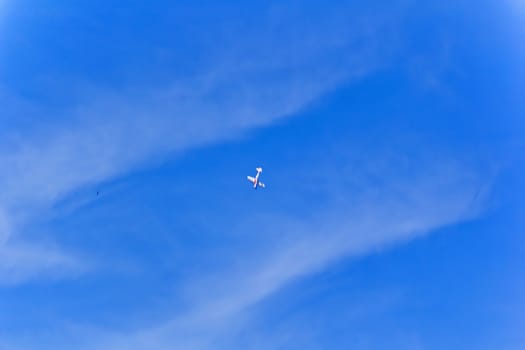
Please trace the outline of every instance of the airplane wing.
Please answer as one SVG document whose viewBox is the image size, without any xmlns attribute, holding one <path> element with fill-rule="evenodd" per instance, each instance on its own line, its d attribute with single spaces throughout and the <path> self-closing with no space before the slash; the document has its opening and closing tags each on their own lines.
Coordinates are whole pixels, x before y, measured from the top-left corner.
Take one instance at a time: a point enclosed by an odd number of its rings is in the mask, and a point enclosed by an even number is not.
<svg viewBox="0 0 525 350">
<path fill-rule="evenodd" d="M 247 176 L 248 181 L 252 182 L 250 183 L 255 183 L 255 181 L 256 181 L 254 177 L 250 176 Z"/>
<path fill-rule="evenodd" d="M 265 184 L 259 181 L 258 184 L 261 188 L 265 188 Z"/>
</svg>

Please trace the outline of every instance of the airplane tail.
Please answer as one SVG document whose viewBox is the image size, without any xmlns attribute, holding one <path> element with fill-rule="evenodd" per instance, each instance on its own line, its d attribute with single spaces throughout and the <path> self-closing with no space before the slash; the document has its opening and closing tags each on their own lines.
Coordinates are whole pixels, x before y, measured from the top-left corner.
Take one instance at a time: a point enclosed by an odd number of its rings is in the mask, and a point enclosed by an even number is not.
<svg viewBox="0 0 525 350">
<path fill-rule="evenodd" d="M 257 167 L 256 170 L 258 172 L 262 173 L 262 168 L 261 167 Z"/>
</svg>

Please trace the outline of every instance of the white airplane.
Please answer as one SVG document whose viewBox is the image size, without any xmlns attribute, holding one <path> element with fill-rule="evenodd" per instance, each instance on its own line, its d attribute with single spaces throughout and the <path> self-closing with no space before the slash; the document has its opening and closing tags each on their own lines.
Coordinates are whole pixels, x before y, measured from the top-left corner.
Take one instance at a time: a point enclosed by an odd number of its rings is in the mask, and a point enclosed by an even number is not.
<svg viewBox="0 0 525 350">
<path fill-rule="evenodd" d="M 260 174 L 262 173 L 262 169 L 263 168 L 259 167 L 257 168 L 256 169 L 257 173 L 255 177 L 249 176 L 247 176 L 247 179 L 253 184 L 253 188 L 256 189 L 257 189 L 257 187 L 265 188 L 265 184 L 259 181 Z"/>
</svg>

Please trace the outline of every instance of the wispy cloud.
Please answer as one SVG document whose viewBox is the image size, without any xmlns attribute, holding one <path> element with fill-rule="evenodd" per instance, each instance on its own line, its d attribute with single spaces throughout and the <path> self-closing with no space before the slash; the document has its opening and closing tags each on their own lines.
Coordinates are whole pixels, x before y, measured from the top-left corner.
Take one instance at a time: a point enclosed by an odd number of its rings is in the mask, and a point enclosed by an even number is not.
<svg viewBox="0 0 525 350">
<path fill-rule="evenodd" d="M 321 26 L 283 25 L 282 8 L 276 8 L 268 32 L 260 29 L 248 34 L 235 32 L 235 42 L 210 59 L 213 63 L 192 76 L 174 80 L 165 85 L 146 88 L 132 86 L 120 91 L 101 86 L 74 85 L 81 91 L 80 102 L 66 109 L 50 109 L 4 91 L 0 98 L 7 127 L 1 131 L 0 162 L 0 285 L 13 285 L 37 278 L 74 274 L 86 268 L 86 263 L 54 246 L 29 243 L 21 233 L 36 217 L 51 210 L 53 204 L 75 191 L 122 175 L 168 156 L 238 137 L 251 130 L 297 114 L 328 92 L 381 66 L 387 59 L 396 32 L 388 23 L 393 18 L 357 13 L 353 22 L 344 12 L 320 16 Z M 195 269 L 181 283 L 183 309 L 171 310 L 168 305 L 162 320 L 147 324 L 140 322 L 120 328 L 102 329 L 97 326 L 65 326 L 57 332 L 31 333 L 31 339 L 0 333 L 0 348 L 19 349 L 31 348 L 39 338 L 40 348 L 113 349 L 217 349 L 216 342 L 243 329 L 243 323 L 258 316 L 251 309 L 302 278 L 322 271 L 338 261 L 380 251 L 396 244 L 417 238 L 444 227 L 476 217 L 483 208 L 487 175 L 453 156 L 421 149 L 417 141 L 407 146 L 413 154 L 405 158 L 382 137 L 377 137 L 375 154 L 367 145 L 355 143 L 355 152 L 350 151 L 346 142 L 330 160 L 330 152 L 322 148 L 320 158 L 274 170 L 276 183 L 295 179 L 293 188 L 281 196 L 316 191 L 323 194 L 323 206 L 311 205 L 298 219 L 272 211 L 242 218 L 232 218 L 237 236 L 250 238 L 234 247 L 218 248 L 212 269 Z M 56 114 L 53 120 L 42 118 L 48 113 Z M 237 33 L 249 36 L 238 41 Z M 28 122 L 19 120 L 22 113 Z"/>
<path fill-rule="evenodd" d="M 226 47 L 210 67 L 205 68 L 192 77 L 174 81 L 167 86 L 146 88 L 130 88 L 119 92 L 101 87 L 89 88 L 75 87 L 85 92 L 80 103 L 70 108 L 52 110 L 29 101 L 24 101 L 5 90 L 1 96 L 4 113 L 3 119 L 10 126 L 2 131 L 3 143 L 0 148 L 0 166 L 4 169 L 0 177 L 0 209 L 3 214 L 0 236 L 4 242 L 36 213 L 40 212 L 70 192 L 114 177 L 166 155 L 184 151 L 190 148 L 226 140 L 241 135 L 244 131 L 269 124 L 281 118 L 291 116 L 343 82 L 362 76 L 377 67 L 381 60 L 378 32 L 384 32 L 384 21 L 368 22 L 366 26 L 342 26 L 342 21 L 331 21 L 328 15 L 320 27 L 306 33 L 298 32 L 277 19 L 273 19 L 275 28 L 279 29 L 283 40 L 256 30 L 241 41 Z M 257 51 L 250 50 L 251 38 L 258 39 Z M 55 118 L 47 119 L 42 114 L 53 113 Z M 50 257 L 49 262 L 56 263 L 60 261 Z"/>
<path fill-rule="evenodd" d="M 85 264 L 79 264 L 76 258 L 67 255 L 60 251 L 55 247 L 10 243 L 0 246 L 0 274 L 2 277 L 0 280 L 0 286 L 4 287 L 14 285 L 32 279 L 40 280 L 59 277 L 64 275 L 77 274 L 87 267 Z"/>
<path fill-rule="evenodd" d="M 139 349 L 151 347 L 162 349 L 212 349 L 218 340 L 235 334 L 250 317 L 250 308 L 298 279 L 319 272 L 340 259 L 369 254 L 398 243 L 419 237 L 439 228 L 476 217 L 483 208 L 484 196 L 479 194 L 479 187 L 487 181 L 486 177 L 472 171 L 467 167 L 444 158 L 434 163 L 424 161 L 400 165 L 397 158 L 388 160 L 377 154 L 363 166 L 352 168 L 323 168 L 323 175 L 315 174 L 315 179 L 309 178 L 307 168 L 279 169 L 284 179 L 299 174 L 306 174 L 295 180 L 308 186 L 334 183 L 330 189 L 323 187 L 323 192 L 329 195 L 329 201 L 321 213 L 305 213 L 300 221 L 283 218 L 277 213 L 271 213 L 247 220 L 239 229 L 250 233 L 257 226 L 255 242 L 245 250 L 223 252 L 230 258 L 216 261 L 215 268 L 197 272 L 187 283 L 187 312 L 175 312 L 170 320 L 156 325 L 140 327 L 136 331 L 101 335 L 100 348 Z M 360 180 L 366 174 L 379 171 L 385 181 L 380 185 Z"/>
</svg>

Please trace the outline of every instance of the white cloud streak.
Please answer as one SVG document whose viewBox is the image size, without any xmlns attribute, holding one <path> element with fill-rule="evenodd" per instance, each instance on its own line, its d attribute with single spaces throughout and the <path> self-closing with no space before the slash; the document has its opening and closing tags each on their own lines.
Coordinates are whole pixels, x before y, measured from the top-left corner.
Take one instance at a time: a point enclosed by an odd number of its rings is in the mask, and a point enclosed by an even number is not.
<svg viewBox="0 0 525 350">
<path fill-rule="evenodd" d="M 54 247 L 44 246 L 32 246 L 9 243 L 0 247 L 0 274 L 2 278 L 0 281 L 0 286 L 6 287 L 15 285 L 28 280 L 39 280 L 45 278 L 56 278 L 64 275 L 79 274 L 86 266 L 81 266 L 75 258 L 69 257 Z"/>
<path fill-rule="evenodd" d="M 67 111 L 55 110 L 56 116 L 46 123 L 37 106 L 20 100 L 4 91 L 1 97 L 7 113 L 3 117 L 6 122 L 20 120 L 25 114 L 31 115 L 29 124 L 18 122 L 15 127 L 3 130 L 0 148 L 0 206 L 1 218 L 0 235 L 6 251 L 6 242 L 37 213 L 41 212 L 72 191 L 112 178 L 160 157 L 236 137 L 248 130 L 270 124 L 274 121 L 294 114 L 343 82 L 361 76 L 374 69 L 381 62 L 377 34 L 384 29 L 378 21 L 377 27 L 369 24 L 364 31 L 355 26 L 342 26 L 340 21 L 326 21 L 326 28 L 299 35 L 294 31 L 288 42 L 266 42 L 273 55 L 262 55 L 263 47 L 251 54 L 240 44 L 227 48 L 212 68 L 197 76 L 181 81 L 174 81 L 168 88 L 132 89 L 118 93 L 97 87 L 82 98 L 84 102 Z M 42 257 L 44 263 L 62 260 Z M 339 40 L 322 40 L 335 35 Z M 294 44 L 293 53 L 287 48 L 290 43 Z M 335 63 L 333 57 L 345 58 Z M 286 37 L 286 28 L 282 29 L 282 35 Z M 0 273 L 0 280 L 7 278 Z M 259 32 L 254 39 L 262 37 Z M 250 43 L 249 38 L 242 42 Z"/>
<path fill-rule="evenodd" d="M 381 63 L 379 46 L 384 43 L 373 30 L 364 34 L 342 35 L 339 40 L 326 44 L 322 39 L 334 33 L 324 32 L 297 45 L 293 59 L 287 58 L 284 41 L 270 60 L 256 56 L 238 60 L 247 50 L 241 47 L 206 73 L 186 81 L 173 83 L 168 88 L 128 91 L 119 94 L 101 89 L 85 98 L 86 102 L 65 113 L 71 116 L 51 125 L 40 124 L 36 129 L 15 131 L 5 137 L 0 152 L 0 222 L 0 281 L 5 284 L 17 284 L 40 274 L 79 268 L 79 262 L 53 249 L 45 250 L 16 242 L 17 229 L 64 196 L 80 188 L 121 175 L 156 158 L 236 137 L 246 131 L 292 115 L 342 83 L 365 74 Z M 473 199 L 484 178 L 471 174 L 469 169 L 457 164 L 449 165 L 426 154 L 433 161 L 411 164 L 409 175 L 395 174 L 396 163 L 380 170 L 379 175 L 389 180 L 378 187 L 362 180 L 373 167 L 373 160 L 382 163 L 381 157 L 371 157 L 368 168 L 344 167 L 332 168 L 299 182 L 320 187 L 331 198 L 326 210 L 300 222 L 284 220 L 275 213 L 256 219 L 272 223 L 261 236 L 280 236 L 273 247 L 238 254 L 242 265 L 218 264 L 217 269 L 199 279 L 187 281 L 189 311 L 171 315 L 170 320 L 130 331 L 80 330 L 81 336 L 68 348 L 111 349 L 210 349 L 216 338 L 234 331 L 241 319 L 250 316 L 248 309 L 300 278 L 320 271 L 340 259 L 360 256 L 476 216 L 482 198 Z M 281 172 L 288 178 L 297 173 L 308 174 L 307 169 L 294 169 Z M 344 57 L 344 62 L 333 62 L 332 56 Z M 254 222 L 247 222 L 245 227 L 252 227 Z M 376 27 L 369 21 L 367 29 Z"/>
<path fill-rule="evenodd" d="M 213 349 L 217 341 L 225 337 L 235 338 L 235 333 L 242 322 L 250 319 L 250 308 L 298 279 L 321 271 L 340 259 L 368 254 L 386 247 L 424 235 L 439 228 L 476 217 L 483 208 L 484 195 L 479 193 L 479 188 L 486 180 L 485 176 L 477 175 L 463 166 L 442 159 L 434 164 L 427 162 L 408 165 L 413 173 L 401 175 L 391 168 L 389 175 L 382 174 L 387 182 L 376 187 L 370 183 L 362 183 L 359 191 L 351 190 L 360 177 L 371 170 L 368 166 L 349 169 L 324 169 L 325 175 L 318 178 L 319 183 L 332 183 L 337 176 L 338 182 L 329 189 L 330 203 L 323 212 L 316 215 L 305 213 L 305 218 L 297 222 L 283 219 L 271 214 L 257 218 L 255 222 L 248 220 L 241 230 L 252 231 L 254 226 L 259 237 L 280 237 L 271 245 L 255 245 L 267 247 L 227 254 L 237 254 L 237 263 L 226 262 L 212 271 L 202 271 L 192 280 L 187 283 L 189 312 L 176 313 L 170 321 L 124 334 L 101 335 L 102 342 L 95 348 L 142 349 L 146 348 L 167 349 Z M 294 174 L 308 174 L 307 169 L 294 168 L 286 170 L 283 179 Z M 383 171 L 396 164 L 388 160 Z M 301 178 L 307 186 L 313 185 L 307 178 Z M 384 159 L 370 159 L 369 164 Z M 264 222 L 272 223 L 265 227 Z"/>
</svg>

